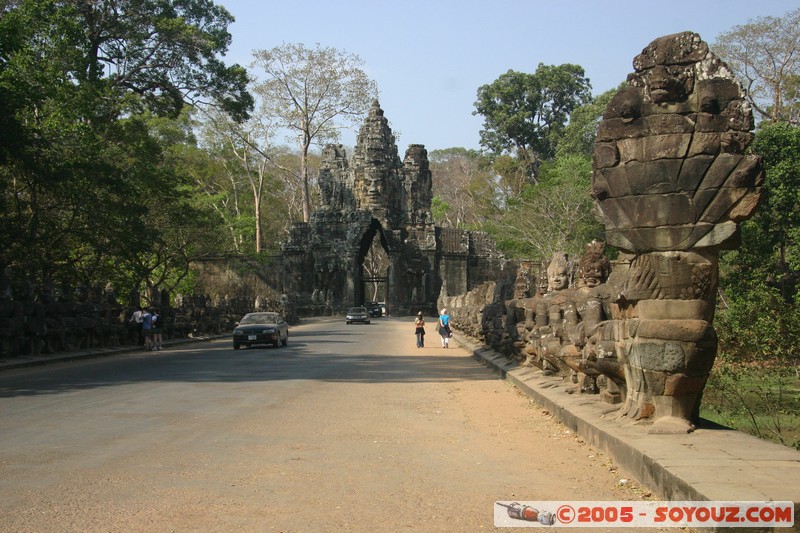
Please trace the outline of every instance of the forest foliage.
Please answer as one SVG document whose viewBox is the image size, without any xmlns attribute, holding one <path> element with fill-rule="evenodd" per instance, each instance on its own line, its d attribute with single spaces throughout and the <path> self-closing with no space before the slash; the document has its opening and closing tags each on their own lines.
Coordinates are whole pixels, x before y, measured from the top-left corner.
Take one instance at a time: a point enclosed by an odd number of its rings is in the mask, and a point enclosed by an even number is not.
<svg viewBox="0 0 800 533">
<path fill-rule="evenodd" d="M 318 199 L 314 188 L 321 143 L 336 142 L 341 128 L 352 124 L 377 95 L 377 86 L 362 72 L 360 58 L 336 49 L 289 44 L 257 52 L 252 66 L 226 65 L 219 59 L 231 44 L 231 14 L 209 0 L 71 2 L 20 0 L 3 4 L 0 20 L 0 111 L 5 120 L 0 132 L 0 266 L 41 286 L 114 285 L 119 294 L 155 287 L 191 291 L 190 265 L 199 259 L 230 254 L 255 256 L 276 252 L 293 222 L 307 220 Z M 545 261 L 557 250 L 578 257 L 587 241 L 603 239 L 603 226 L 595 219 L 590 192 L 593 141 L 599 120 L 616 88 L 595 96 L 582 66 L 568 63 L 558 65 L 539 64 L 530 72 L 510 71 L 476 89 L 475 113 L 484 118 L 480 150 L 455 147 L 430 152 L 436 224 L 490 232 L 508 258 Z M 741 247 L 722 254 L 718 326 L 723 358 L 782 360 L 796 365 L 800 347 L 797 301 L 800 224 L 800 136 L 796 121 L 798 104 L 800 9 L 776 21 L 766 17 L 731 29 L 712 46 L 740 77 L 760 118 L 751 150 L 765 156 L 765 200 L 753 218 L 742 225 Z M 339 101 L 314 100 L 315 84 L 338 84 Z M 766 64 L 767 54 L 754 54 L 755 49 L 781 59 L 780 68 Z"/>
</svg>

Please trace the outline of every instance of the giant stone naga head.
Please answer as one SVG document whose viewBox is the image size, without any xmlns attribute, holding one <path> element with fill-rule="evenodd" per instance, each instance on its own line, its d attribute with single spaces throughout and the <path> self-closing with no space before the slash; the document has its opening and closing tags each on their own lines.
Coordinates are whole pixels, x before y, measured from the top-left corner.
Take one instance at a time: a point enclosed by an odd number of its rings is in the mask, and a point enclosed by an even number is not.
<svg viewBox="0 0 800 533">
<path fill-rule="evenodd" d="M 752 139 L 753 117 L 740 86 L 724 63 L 713 54 L 697 33 L 685 32 L 658 38 L 651 43 L 633 60 L 634 72 L 609 103 L 598 130 L 593 159 L 592 193 L 606 222 L 606 242 L 628 252 L 678 251 L 696 248 L 721 247 L 737 233 L 738 223 L 750 217 L 759 203 L 764 176 L 760 156 L 743 154 Z"/>
</svg>

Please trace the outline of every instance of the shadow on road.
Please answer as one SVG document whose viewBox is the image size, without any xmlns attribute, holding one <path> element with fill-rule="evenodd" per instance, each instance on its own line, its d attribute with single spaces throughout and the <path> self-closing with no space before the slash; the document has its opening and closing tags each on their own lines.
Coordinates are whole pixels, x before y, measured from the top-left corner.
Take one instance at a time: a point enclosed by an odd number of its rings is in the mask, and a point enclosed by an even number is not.
<svg viewBox="0 0 800 533">
<path fill-rule="evenodd" d="M 300 329 L 291 332 L 288 347 L 256 347 L 233 350 L 230 340 L 221 340 L 187 346 L 175 350 L 136 353 L 6 372 L 0 375 L 0 398 L 58 394 L 101 387 L 112 387 L 151 382 L 218 383 L 262 382 L 297 380 L 332 382 L 390 383 L 395 382 L 454 382 L 468 380 L 495 380 L 499 376 L 471 357 L 456 350 L 445 351 L 438 348 L 415 349 L 412 335 L 402 339 L 409 344 L 390 353 L 363 353 L 381 350 L 369 348 L 376 343 L 386 342 L 386 329 L 374 324 L 363 328 L 348 326 L 346 331 L 326 327 L 318 329 Z"/>
</svg>

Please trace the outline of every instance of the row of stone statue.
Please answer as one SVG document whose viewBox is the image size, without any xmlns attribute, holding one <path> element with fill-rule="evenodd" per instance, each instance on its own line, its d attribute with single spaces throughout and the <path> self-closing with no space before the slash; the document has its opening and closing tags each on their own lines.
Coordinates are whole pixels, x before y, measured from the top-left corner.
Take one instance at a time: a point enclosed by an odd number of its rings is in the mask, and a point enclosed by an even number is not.
<svg viewBox="0 0 800 533">
<path fill-rule="evenodd" d="M 134 312 L 143 304 L 139 294 L 133 291 L 127 304 L 119 303 L 110 285 L 103 290 L 56 290 L 44 283 L 37 292 L 32 283 L 23 283 L 15 296 L 6 274 L 0 294 L 0 356 L 9 357 L 67 352 L 94 348 L 136 345 L 141 342 L 137 326 L 131 319 Z M 294 313 L 286 298 L 258 296 L 254 303 L 253 298 L 199 295 L 176 295 L 172 303 L 168 291 L 153 289 L 149 294 L 144 306 L 158 309 L 164 323 L 162 338 L 166 340 L 229 333 L 240 318 L 247 312 L 268 310 L 281 312 L 290 322 L 294 320 Z"/>
<path fill-rule="evenodd" d="M 696 252 L 632 256 L 622 255 L 613 264 L 604 256 L 602 243 L 591 243 L 577 265 L 562 253 L 557 253 L 547 265 L 522 263 L 517 272 L 513 300 L 498 299 L 498 286 L 490 285 L 474 292 L 472 302 L 467 297 L 445 298 L 440 304 L 451 308 L 454 326 L 501 350 L 521 365 L 538 367 L 547 375 L 562 376 L 569 384 L 570 392 L 599 393 L 604 400 L 613 403 L 622 403 L 620 414 L 635 420 L 655 419 L 651 432 L 673 433 L 691 431 L 698 414 L 700 397 L 716 353 L 716 338 L 712 325 L 716 266 Z"/>
</svg>

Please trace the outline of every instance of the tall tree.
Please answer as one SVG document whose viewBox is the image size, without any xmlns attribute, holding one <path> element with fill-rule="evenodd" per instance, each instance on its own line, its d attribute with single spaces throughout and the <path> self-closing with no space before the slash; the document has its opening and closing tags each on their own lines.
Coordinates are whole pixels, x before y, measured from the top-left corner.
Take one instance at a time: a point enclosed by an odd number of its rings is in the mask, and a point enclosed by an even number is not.
<svg viewBox="0 0 800 533">
<path fill-rule="evenodd" d="M 591 85 L 581 66 L 568 64 L 558 66 L 549 66 L 540 63 L 533 75 L 510 70 L 493 82 L 478 89 L 474 114 L 484 116 L 483 128 L 480 133 L 482 146 L 496 155 L 510 153 L 523 163 L 529 177 L 535 181 L 539 163 L 555 156 L 555 148 L 573 110 L 590 99 Z"/>
<path fill-rule="evenodd" d="M 435 150 L 430 153 L 430 166 L 432 174 L 433 214 L 437 223 L 448 227 L 477 229 L 481 227 L 485 219 L 497 210 L 497 186 L 490 161 L 478 151 L 455 147 L 450 149 Z"/>
<path fill-rule="evenodd" d="M 564 129 L 557 143 L 556 150 L 556 157 L 568 155 L 583 155 L 592 157 L 598 126 L 609 102 L 618 91 L 619 87 L 607 91 L 595 97 L 592 97 L 590 101 L 574 109 L 570 116 L 569 122 Z"/>
<path fill-rule="evenodd" d="M 153 198 L 178 199 L 183 181 L 176 176 L 148 122 L 146 111 L 175 117 L 186 102 L 205 98 L 216 100 L 237 117 L 244 117 L 253 101 L 246 88 L 246 74 L 240 66 L 226 67 L 214 57 L 225 51 L 230 38 L 226 30 L 231 15 L 207 0 L 156 1 L 80 0 L 67 2 L 32 0 L 21 0 L 4 6 L 0 24 L 0 112 L 10 127 L 4 128 L 0 161 L 0 194 L 2 198 L 0 264 L 31 273 L 58 274 L 63 278 L 98 276 L 95 265 L 114 265 L 119 257 L 148 252 L 166 226 L 156 224 L 149 210 L 162 208 Z"/>
<path fill-rule="evenodd" d="M 539 260 L 550 259 L 555 252 L 563 252 L 577 256 L 583 252 L 585 244 L 594 239 L 602 239 L 602 228 L 593 215 L 593 206 L 590 194 L 591 159 L 582 155 L 568 155 L 542 165 L 540 183 L 526 185 L 520 195 L 511 199 L 500 220 L 489 225 L 488 229 L 497 240 L 501 249 L 511 257 Z"/>
<path fill-rule="evenodd" d="M 760 116 L 773 122 L 786 121 L 797 124 L 798 119 L 797 90 L 800 77 L 800 9 L 795 9 L 780 17 L 760 17 L 743 25 L 739 25 L 719 36 L 711 49 L 728 64 L 747 91 L 747 96 L 754 108 Z"/>
<path fill-rule="evenodd" d="M 737 249 L 723 252 L 720 262 L 720 289 L 724 296 L 718 329 L 723 352 L 738 358 L 779 359 L 797 365 L 800 348 L 800 302 L 796 296 L 800 285 L 800 127 L 778 122 L 777 124 L 765 124 L 757 131 L 752 147 L 755 152 L 762 154 L 766 174 L 763 189 L 765 199 L 752 218 L 741 224 L 741 243 Z"/>
<path fill-rule="evenodd" d="M 753 150 L 763 156 L 766 175 L 764 185 L 766 199 L 751 219 L 743 223 L 743 243 L 736 252 L 727 252 L 729 279 L 738 280 L 733 283 L 738 287 L 746 287 L 751 283 L 745 280 L 753 278 L 759 283 L 766 283 L 778 290 L 786 303 L 794 300 L 800 279 L 800 128 L 783 123 L 765 125 L 758 130 L 752 146 Z"/>
<path fill-rule="evenodd" d="M 317 44 L 313 49 L 301 44 L 285 44 L 268 50 L 255 51 L 253 65 L 263 70 L 266 75 L 265 79 L 257 83 L 254 89 L 271 109 L 272 115 L 278 119 L 277 125 L 289 130 L 299 146 L 301 157 L 300 175 L 303 186 L 303 221 L 310 220 L 311 208 L 308 161 L 309 151 L 313 145 L 323 145 L 337 140 L 343 126 L 339 121 L 347 125 L 355 125 L 359 123 L 378 93 L 376 83 L 370 79 L 362 69 L 363 61 L 356 55 Z"/>
</svg>

